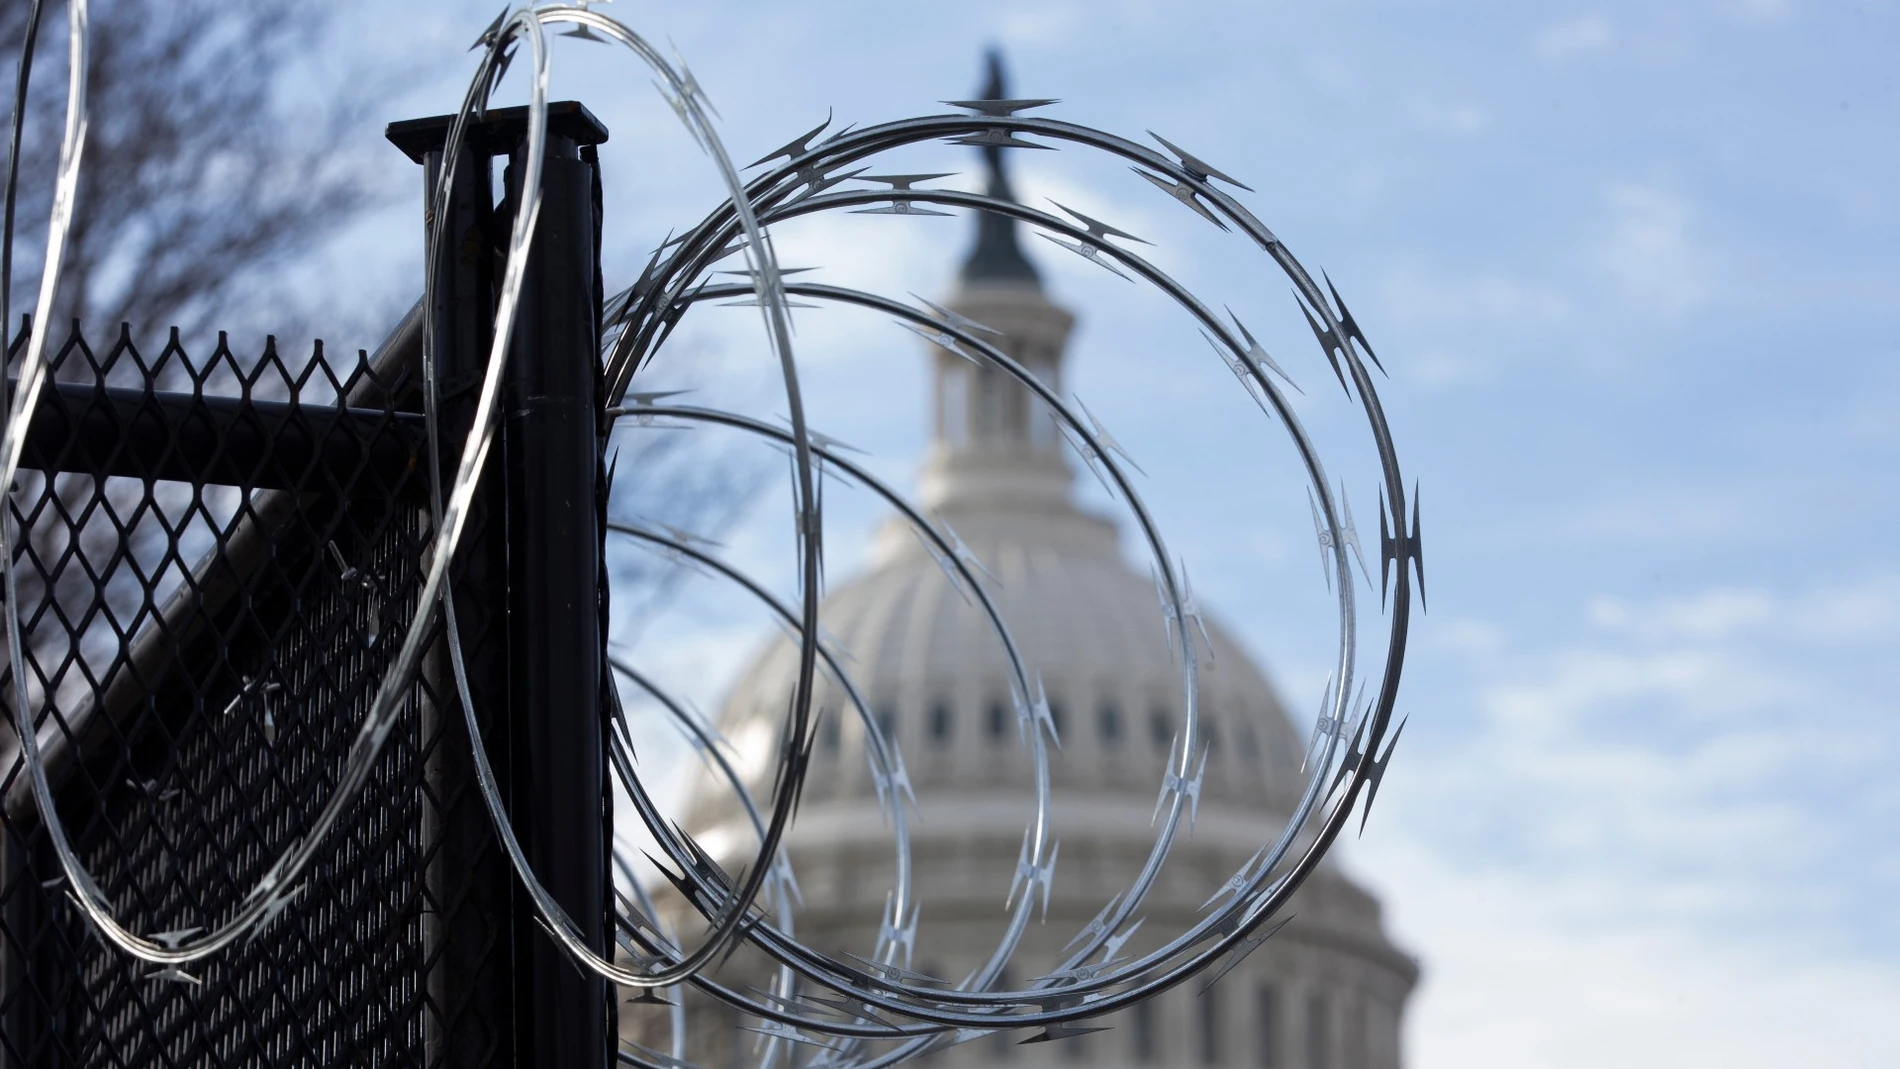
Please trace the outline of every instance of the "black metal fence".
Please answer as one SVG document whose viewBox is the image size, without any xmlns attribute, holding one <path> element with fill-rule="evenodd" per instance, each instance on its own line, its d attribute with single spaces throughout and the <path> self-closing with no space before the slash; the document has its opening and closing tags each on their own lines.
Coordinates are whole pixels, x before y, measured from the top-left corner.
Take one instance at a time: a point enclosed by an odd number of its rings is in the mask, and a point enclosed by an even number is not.
<svg viewBox="0 0 1900 1069">
<path fill-rule="evenodd" d="M 420 305 L 374 357 L 234 351 L 223 338 L 209 356 L 193 357 L 175 336 L 151 357 L 124 330 L 106 347 L 89 345 L 76 324 L 54 359 L 11 498 L 27 664 L 0 664 L 7 717 L 0 748 L 0 1067 L 316 1065 L 486 1066 L 606 1064 L 612 1017 L 606 990 L 548 952 L 520 904 L 478 793 L 439 627 L 377 770 L 286 911 L 249 941 L 182 970 L 157 970 L 103 943 L 73 905 L 29 788 L 11 714 L 13 670 L 25 672 L 60 819 L 124 925 L 143 934 L 212 928 L 233 913 L 276 857 L 310 830 L 415 608 L 429 529 L 427 453 L 417 382 L 423 323 Z M 582 520 L 600 512 L 594 433 L 598 288 L 593 236 L 598 188 L 590 145 L 606 136 L 577 105 L 559 119 L 504 431 L 452 572 L 477 713 L 529 854 L 569 911 L 604 944 L 605 842 L 600 803 L 599 748 L 598 629 L 571 623 L 605 610 L 596 554 L 550 544 L 550 537 L 598 541 L 597 525 L 549 512 L 530 486 L 581 495 Z M 499 223 L 510 210 L 490 193 L 487 160 L 519 145 L 520 117 L 496 111 L 478 128 L 458 190 L 457 229 L 436 272 L 446 431 L 459 444 L 488 347 Z M 444 121 L 392 127 L 392 139 L 437 174 Z M 596 669 L 563 661 L 546 644 L 591 642 Z M 533 601 L 564 583 L 569 605 Z M 10 376 L 27 338 L 24 328 L 8 349 Z"/>
</svg>

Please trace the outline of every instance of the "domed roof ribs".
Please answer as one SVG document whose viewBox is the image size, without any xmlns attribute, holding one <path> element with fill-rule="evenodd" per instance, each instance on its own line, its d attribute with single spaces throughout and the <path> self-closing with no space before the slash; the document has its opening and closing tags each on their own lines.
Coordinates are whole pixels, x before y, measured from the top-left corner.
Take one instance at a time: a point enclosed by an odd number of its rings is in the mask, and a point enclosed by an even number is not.
<svg viewBox="0 0 1900 1069">
<path fill-rule="evenodd" d="M 976 243 L 961 269 L 960 278 L 965 284 L 976 283 L 1007 282 L 1041 289 L 1039 275 L 1019 246 L 1014 219 L 994 212 L 978 212 Z M 987 173 L 987 195 L 1014 202 L 1015 197 L 1009 183 L 1002 156 L 1003 146 L 985 143 L 982 147 Z M 986 54 L 987 79 L 978 96 L 983 100 L 1009 100 L 1000 50 L 991 47 Z"/>
</svg>

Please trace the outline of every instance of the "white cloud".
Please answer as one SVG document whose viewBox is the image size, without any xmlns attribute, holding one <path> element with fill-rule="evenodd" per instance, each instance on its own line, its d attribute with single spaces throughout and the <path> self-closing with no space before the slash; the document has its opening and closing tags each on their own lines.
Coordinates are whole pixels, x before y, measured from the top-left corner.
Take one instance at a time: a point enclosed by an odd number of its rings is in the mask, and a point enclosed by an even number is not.
<svg viewBox="0 0 1900 1069">
<path fill-rule="evenodd" d="M 1598 1069 L 1604 1066 L 1643 1067 L 1708 1066 L 1743 1069 L 1825 1064 L 1832 1069 L 1889 1066 L 1900 1052 L 1900 1030 L 1890 1010 L 1900 996 L 1900 969 L 1879 962 L 1831 959 L 1820 953 L 1763 948 L 1745 941 L 1701 937 L 1646 925 L 1580 926 L 1539 873 L 1463 865 L 1408 845 L 1377 851 L 1376 864 L 1395 893 L 1388 899 L 1395 926 L 1424 960 L 1424 980 L 1409 1018 L 1408 1063 L 1418 1069 Z"/>
<path fill-rule="evenodd" d="M 1600 14 L 1586 14 L 1549 26 L 1536 35 L 1533 45 L 1534 51 L 1540 58 L 1550 61 L 1567 59 L 1575 56 L 1609 50 L 1616 42 L 1616 32 L 1609 20 Z"/>
<path fill-rule="evenodd" d="M 1704 302 L 1711 288 L 1709 258 L 1694 240 L 1694 207 L 1680 195 L 1657 185 L 1631 182 L 1615 184 L 1605 193 L 1606 215 L 1596 246 L 1595 262 L 1635 303 L 1666 314 L 1682 313 Z"/>
<path fill-rule="evenodd" d="M 1587 610 L 1591 621 L 1602 627 L 1629 632 L 1645 638 L 1719 638 L 1767 621 L 1774 611 L 1774 601 L 1765 591 L 1751 589 L 1719 588 L 1683 598 L 1674 598 L 1647 605 L 1635 605 L 1622 599 L 1601 597 L 1592 600 Z"/>
<path fill-rule="evenodd" d="M 1582 607 L 1587 629 L 1559 647 L 1524 648 L 1516 633 L 1479 620 L 1452 620 L 1427 632 L 1472 670 L 1467 687 L 1442 699 L 1477 715 L 1415 725 L 1416 747 L 1395 764 L 1366 840 L 1354 850 L 1393 892 L 1386 900 L 1398 938 L 1424 959 L 1426 977 L 1410 1034 L 1412 1064 L 1426 1067 L 1891 1065 L 1900 1050 L 1900 1027 L 1885 1007 L 1900 994 L 1900 965 L 1885 946 L 1879 904 L 1900 893 L 1900 867 L 1866 847 L 1883 840 L 1900 795 L 1883 783 L 1899 741 L 1889 718 L 1890 669 L 1833 670 L 1824 657 L 1844 641 L 1872 647 L 1891 642 L 1900 620 L 1900 577 L 1879 575 L 1852 585 L 1791 589 L 1732 584 L 1650 599 L 1596 597 Z"/>
<path fill-rule="evenodd" d="M 1753 510 L 1730 488 L 1691 483 L 1635 489 L 1617 498 L 1590 503 L 1556 522 L 1556 529 L 1568 531 L 1572 537 L 1595 545 L 1607 540 L 1646 543 L 1717 539 L 1730 543 L 1765 534 L 1760 510 Z"/>
<path fill-rule="evenodd" d="M 1000 25 L 1002 38 L 1016 47 L 1047 46 L 1073 39 L 1085 23 L 1087 13 L 1083 5 L 1072 0 L 1059 0 L 1059 2 L 1013 6 L 1001 15 Z"/>
<path fill-rule="evenodd" d="M 1793 16 L 1793 5 L 1786 0 L 1734 0 L 1728 7 L 1734 15 L 1745 21 L 1764 24 L 1783 22 Z"/>
<path fill-rule="evenodd" d="M 1451 103 L 1425 97 L 1414 97 L 1406 103 L 1405 112 L 1408 119 L 1417 129 L 1427 133 L 1464 137 L 1476 136 L 1489 128 L 1490 115 L 1478 105 L 1469 102 Z"/>
<path fill-rule="evenodd" d="M 1831 643 L 1870 641 L 1891 635 L 1900 616 L 1900 578 L 1879 575 L 1851 586 L 1816 589 L 1794 597 L 1778 596 L 1763 589 L 1726 587 L 1639 603 L 1608 596 L 1593 598 L 1586 607 L 1589 620 L 1599 627 L 1646 641 L 1716 640 L 1749 633 L 1768 633 L 1782 638 Z"/>
<path fill-rule="evenodd" d="M 1444 271 L 1414 266 L 1398 269 L 1384 280 L 1383 295 L 1389 312 L 1400 319 L 1401 325 L 1446 324 L 1452 325 L 1547 324 L 1563 321 L 1571 314 L 1571 304 L 1563 294 L 1503 270 L 1487 269 L 1457 278 Z"/>
<path fill-rule="evenodd" d="M 1508 270 L 1487 268 L 1464 274 L 1423 264 L 1410 264 L 1388 272 L 1381 281 L 1379 294 L 1384 318 L 1395 328 L 1416 338 L 1438 336 L 1448 340 L 1443 343 L 1418 346 L 1402 371 L 1417 381 L 1439 386 L 1482 378 L 1495 367 L 1502 355 L 1493 346 L 1479 351 L 1467 347 L 1471 339 L 1496 329 L 1514 329 L 1539 335 L 1570 319 L 1573 305 L 1566 295 Z"/>
</svg>

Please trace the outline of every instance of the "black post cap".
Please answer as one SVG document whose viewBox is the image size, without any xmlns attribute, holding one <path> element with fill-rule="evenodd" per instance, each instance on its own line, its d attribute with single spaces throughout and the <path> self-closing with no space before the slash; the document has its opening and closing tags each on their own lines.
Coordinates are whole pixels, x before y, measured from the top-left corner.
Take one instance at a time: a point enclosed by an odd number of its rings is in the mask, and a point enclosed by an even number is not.
<svg viewBox="0 0 1900 1069">
<path fill-rule="evenodd" d="M 466 128 L 465 141 L 476 152 L 491 156 L 509 153 L 527 136 L 528 106 L 490 109 L 480 121 L 472 117 Z M 415 162 L 421 163 L 427 153 L 444 146 L 455 119 L 453 114 L 391 122 L 386 128 L 386 138 Z M 551 135 L 569 139 L 579 146 L 596 145 L 606 142 L 609 136 L 607 128 L 579 101 L 560 101 L 547 104 L 548 128 Z"/>
</svg>

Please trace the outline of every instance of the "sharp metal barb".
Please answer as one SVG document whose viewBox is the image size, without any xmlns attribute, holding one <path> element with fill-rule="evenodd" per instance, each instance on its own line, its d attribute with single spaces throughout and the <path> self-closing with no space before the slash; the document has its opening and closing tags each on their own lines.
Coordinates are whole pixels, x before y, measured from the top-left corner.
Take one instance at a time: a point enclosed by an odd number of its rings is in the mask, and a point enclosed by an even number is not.
<svg viewBox="0 0 1900 1069">
<path fill-rule="evenodd" d="M 814 309 L 822 306 L 816 304 L 787 299 L 776 302 L 768 302 L 755 295 L 750 297 L 736 300 L 718 302 L 720 307 L 745 307 L 749 308 L 770 307 L 782 307 L 792 309 Z"/>
<path fill-rule="evenodd" d="M 1195 177 L 1203 181 L 1215 178 L 1248 192 L 1254 192 L 1250 187 L 1215 169 L 1201 160 L 1178 147 L 1150 129 L 1149 134 L 1178 158 L 1183 169 Z"/>
<path fill-rule="evenodd" d="M 1184 778 L 1174 771 L 1174 757 L 1179 751 L 1179 736 L 1177 736 L 1171 754 L 1168 768 L 1164 775 L 1164 782 L 1158 797 L 1151 823 L 1156 820 L 1170 795 L 1179 795 L 1188 799 L 1190 810 L 1190 836 L 1193 832 L 1198 813 L 1198 803 L 1203 784 L 1208 752 L 1205 748 L 1201 751 L 1198 764 L 1190 777 Z"/>
<path fill-rule="evenodd" d="M 1008 118 L 1020 111 L 1034 109 L 1060 103 L 1060 99 L 1040 98 L 1024 98 L 1020 99 L 958 100 L 938 101 L 949 106 L 973 111 L 982 116 Z"/>
<path fill-rule="evenodd" d="M 1422 547 L 1422 538 L 1420 520 L 1420 499 L 1419 486 L 1415 480 L 1413 499 L 1413 512 L 1411 532 L 1408 536 L 1410 551 L 1414 566 L 1414 574 L 1419 586 L 1421 611 L 1428 612 L 1425 581 L 1423 574 Z"/>
<path fill-rule="evenodd" d="M 751 269 L 718 270 L 716 274 L 744 277 L 756 283 L 762 276 L 769 277 L 773 272 L 763 272 Z M 792 275 L 814 271 L 819 269 L 814 267 L 784 268 L 777 268 L 775 274 L 781 278 Z"/>
<path fill-rule="evenodd" d="M 894 192 L 907 192 L 912 190 L 915 183 L 955 176 L 956 172 L 880 175 L 858 175 L 857 180 L 866 182 L 883 183 L 890 185 Z"/>
<path fill-rule="evenodd" d="M 1099 455 L 1093 446 L 1085 438 L 1073 433 L 1065 423 L 1058 426 L 1065 439 L 1080 454 L 1089 469 L 1112 500 L 1117 496 L 1117 491 L 1104 470 L 1098 463 Z"/>
<path fill-rule="evenodd" d="M 1048 233 L 1038 233 L 1039 236 L 1094 263 L 1128 282 L 1133 283 L 1134 279 L 1101 255 L 1101 248 L 1088 242 L 1078 241 L 1071 243 Z"/>
<path fill-rule="evenodd" d="M 949 543 L 952 554 L 969 569 L 982 575 L 998 586 L 1002 585 L 1001 581 L 982 561 L 940 513 L 935 513 L 934 517 L 938 529 L 944 540 Z"/>
<path fill-rule="evenodd" d="M 626 401 L 636 408 L 655 406 L 659 401 L 693 392 L 689 390 L 642 391 L 630 391 L 625 395 Z"/>
<path fill-rule="evenodd" d="M 1051 1022 L 1044 1025 L 1043 1031 L 1019 1042 L 1019 1045 L 1039 1043 L 1074 1037 L 1107 1030 L 1107 1026 L 1093 1026 L 1070 1022 Z M 1037 1003 L 1043 1013 L 1057 1012 L 1083 1005 L 1085 1000 L 1082 996 L 1070 994 L 1041 1000 Z"/>
<path fill-rule="evenodd" d="M 830 452 L 844 451 L 868 456 L 865 450 L 852 446 L 807 426 L 806 435 L 811 444 L 816 448 Z M 793 425 L 788 416 L 778 415 L 778 420 L 789 429 Z"/>
<path fill-rule="evenodd" d="M 1356 322 L 1336 288 L 1322 268 L 1322 274 L 1339 312 L 1339 321 L 1347 336 L 1364 348 L 1368 356 L 1384 375 L 1389 376 Z"/>
<path fill-rule="evenodd" d="M 1402 735 L 1407 720 L 1401 720 L 1382 756 L 1372 762 L 1367 780 L 1367 798 L 1362 813 L 1362 820 L 1360 834 L 1362 836 L 1380 785 L 1392 755 Z"/>
<path fill-rule="evenodd" d="M 1343 351 L 1340 339 L 1334 331 L 1322 325 L 1314 315 L 1304 300 L 1300 300 L 1296 290 L 1296 300 L 1311 329 L 1319 343 L 1343 390 L 1348 398 L 1352 398 L 1352 392 L 1340 363 L 1340 355 Z"/>
<path fill-rule="evenodd" d="M 1322 569 L 1322 573 L 1328 592 L 1332 592 L 1332 568 L 1330 567 L 1329 554 L 1334 548 L 1334 540 L 1332 532 L 1327 526 L 1319 512 L 1310 485 L 1307 489 L 1309 506 L 1315 529 Z"/>
<path fill-rule="evenodd" d="M 697 80 L 690 68 L 675 47 L 674 51 L 675 61 L 684 95 L 696 101 L 706 110 L 716 117 L 723 119 L 718 110 Z"/>
<path fill-rule="evenodd" d="M 817 168 L 805 168 L 797 172 L 797 179 L 805 184 L 805 188 L 787 202 L 794 204 L 818 195 L 844 182 L 861 176 L 867 168 L 860 168 L 835 174 L 827 174 Z"/>
<path fill-rule="evenodd" d="M 505 6 L 469 48 L 469 51 L 479 50 L 492 44 L 508 15 L 511 8 Z"/>
<path fill-rule="evenodd" d="M 708 147 L 700 132 L 698 125 L 693 122 L 688 100 L 685 96 L 674 91 L 657 81 L 652 81 L 652 86 L 664 99 L 700 149 L 705 152 Z"/>
<path fill-rule="evenodd" d="M 1162 570 L 1150 564 L 1150 571 L 1164 625 L 1165 642 L 1172 656 L 1175 647 L 1174 628 L 1178 620 L 1177 607 L 1163 582 Z"/>
<path fill-rule="evenodd" d="M 983 333 L 1000 336 L 1003 332 L 973 319 L 912 292 L 911 296 L 926 306 L 949 326 L 966 332 Z"/>
<path fill-rule="evenodd" d="M 1383 489 L 1379 497 L 1382 571 L 1381 586 L 1381 606 L 1385 605 L 1389 579 L 1393 565 L 1402 570 L 1408 558 L 1412 561 L 1415 576 L 1419 586 L 1421 610 L 1426 608 L 1425 582 L 1423 577 L 1422 548 L 1419 520 L 1420 516 L 1419 489 L 1414 483 L 1412 528 L 1408 533 L 1402 529 L 1396 537 L 1388 524 Z M 1395 521 L 1402 523 L 1402 517 L 1394 516 Z"/>
<path fill-rule="evenodd" d="M 945 331 L 924 327 L 907 320 L 892 320 L 899 326 L 920 336 L 977 367 L 982 367 L 983 363 L 975 356 L 963 350 L 957 339 Z"/>
<path fill-rule="evenodd" d="M 1360 738 L 1356 735 L 1352 737 L 1351 747 L 1335 774 L 1334 778 L 1327 791 L 1328 796 L 1337 791 L 1340 785 L 1355 774 L 1365 759 L 1365 754 L 1360 744 Z"/>
<path fill-rule="evenodd" d="M 1112 961 L 1119 958 L 1121 949 L 1140 930 L 1146 918 L 1138 918 L 1119 932 L 1111 936 L 1104 941 L 1102 952 L 1104 961 Z"/>
<path fill-rule="evenodd" d="M 827 119 L 806 133 L 747 165 L 747 169 L 754 168 L 779 158 L 794 159 L 809 153 L 812 140 L 829 127 L 833 119 L 833 112 L 828 108 Z"/>
<path fill-rule="evenodd" d="M 911 964 L 915 948 L 919 906 L 913 903 L 907 919 L 896 915 L 895 891 L 887 893 L 886 906 L 881 920 L 878 941 L 878 957 L 883 958 L 901 950 L 903 963 L 907 968 Z"/>
<path fill-rule="evenodd" d="M 1262 847 L 1218 888 L 1200 908 L 1204 912 L 1225 897 L 1232 896 L 1237 899 L 1252 878 L 1254 871 L 1260 864 L 1267 854 L 1267 847 Z"/>
<path fill-rule="evenodd" d="M 960 146 L 977 147 L 1018 148 L 1038 150 L 1053 150 L 1055 146 L 1041 144 L 1021 139 L 1016 132 L 993 127 L 978 134 L 965 135 L 947 140 L 949 144 Z"/>
<path fill-rule="evenodd" d="M 1033 863 L 1030 854 L 1032 839 L 1030 832 L 1026 829 L 1011 887 L 1005 903 L 1005 909 L 1013 908 L 1018 893 L 1023 892 L 1033 899 L 1040 888 L 1042 917 L 1046 920 L 1049 898 L 1051 890 L 1059 843 L 1053 845 L 1045 862 L 1039 865 Z"/>
<path fill-rule="evenodd" d="M 1107 920 L 1126 892 L 1118 890 L 1092 920 L 1062 947 L 1064 953 L 1078 944 L 1104 934 L 1107 930 Z"/>
<path fill-rule="evenodd" d="M 1184 559 L 1179 564 L 1178 568 L 1182 581 L 1182 612 L 1184 623 L 1191 622 L 1198 631 L 1211 663 L 1216 660 L 1215 650 L 1202 613 L 1197 603 Z"/>
<path fill-rule="evenodd" d="M 1050 198 L 1051 203 L 1083 224 L 1089 235 L 1104 243 L 1108 237 L 1118 237 L 1144 245 L 1153 244 L 1128 232 L 1074 210 Z"/>
<path fill-rule="evenodd" d="M 1090 422 L 1094 439 L 1101 443 L 1102 447 L 1117 454 L 1138 472 L 1144 475 L 1148 474 L 1135 462 L 1127 451 L 1107 430 L 1082 401 L 1078 398 L 1077 403 L 1083 410 Z"/>
<path fill-rule="evenodd" d="M 889 184 L 892 188 L 893 198 L 890 206 L 873 209 L 858 209 L 851 214 L 877 214 L 947 216 L 951 213 L 916 207 L 911 198 L 905 198 L 901 194 L 912 191 L 916 183 L 954 176 L 955 172 L 944 173 L 877 175 L 857 174 L 855 180 Z"/>
<path fill-rule="evenodd" d="M 1031 984 L 1043 986 L 1064 986 L 1087 982 L 1106 972 L 1112 967 L 1121 963 L 1125 959 L 1109 958 L 1098 962 L 1087 963 L 1032 978 Z"/>
<path fill-rule="evenodd" d="M 1362 577 L 1370 585 L 1369 571 L 1364 559 L 1359 537 L 1357 533 L 1343 480 L 1340 487 L 1340 499 L 1343 515 L 1343 522 L 1340 533 L 1340 539 L 1345 546 L 1350 548 L 1359 566 Z"/>
<path fill-rule="evenodd" d="M 1293 917 L 1288 916 L 1275 924 L 1264 932 L 1244 940 L 1228 954 L 1227 958 L 1214 974 L 1202 983 L 1197 994 L 1203 995 L 1243 960 L 1290 923 Z"/>
<path fill-rule="evenodd" d="M 1303 391 L 1297 384 L 1273 359 L 1229 307 L 1226 310 L 1248 346 L 1247 358 L 1252 362 L 1269 369 L 1281 378 L 1291 388 L 1303 395 Z"/>
<path fill-rule="evenodd" d="M 1230 230 L 1229 226 L 1217 217 L 1198 199 L 1197 192 L 1193 187 L 1183 182 L 1175 182 L 1156 175 L 1140 167 L 1131 167 L 1133 171 L 1188 207 L 1223 231 Z"/>
<path fill-rule="evenodd" d="M 913 528 L 913 532 L 926 551 L 938 565 L 948 580 L 951 586 L 962 598 L 966 605 L 973 605 L 960 575 L 955 566 L 953 555 L 940 550 L 938 546 L 919 529 Z"/>
<path fill-rule="evenodd" d="M 1329 672 L 1322 697 L 1321 712 L 1315 726 L 1314 732 L 1302 761 L 1300 772 L 1304 774 L 1307 765 L 1316 751 L 1321 739 L 1333 734 L 1340 728 L 1336 720 L 1331 713 L 1333 698 L 1334 676 Z"/>
<path fill-rule="evenodd" d="M 847 952 L 845 956 L 857 961 L 865 967 L 886 977 L 906 983 L 925 984 L 947 987 L 951 986 L 949 981 L 892 964 L 865 958 L 853 953 Z"/>
<path fill-rule="evenodd" d="M 911 199 L 894 198 L 890 205 L 882 208 L 855 210 L 849 214 L 870 214 L 949 217 L 952 213 L 917 207 Z"/>
<path fill-rule="evenodd" d="M 775 1021 L 767 1020 L 756 1026 L 750 1025 L 741 1025 L 741 1030 L 752 1032 L 768 1038 L 780 1039 L 799 1044 L 825 1049 L 833 1049 L 837 1044 L 837 1040 L 818 1038 L 807 1034 L 790 1025 Z"/>
<path fill-rule="evenodd" d="M 1218 356 L 1229 368 L 1231 372 L 1241 384 L 1249 397 L 1265 415 L 1272 419 L 1273 413 L 1269 407 L 1247 359 L 1219 341 L 1205 329 L 1201 334 Z"/>
</svg>

